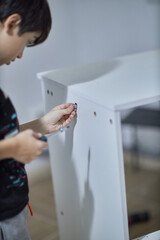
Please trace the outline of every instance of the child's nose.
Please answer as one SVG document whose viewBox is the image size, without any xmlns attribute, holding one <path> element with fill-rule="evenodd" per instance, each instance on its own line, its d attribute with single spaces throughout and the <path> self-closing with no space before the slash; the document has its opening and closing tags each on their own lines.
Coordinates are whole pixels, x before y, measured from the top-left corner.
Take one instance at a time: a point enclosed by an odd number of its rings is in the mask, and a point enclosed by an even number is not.
<svg viewBox="0 0 160 240">
<path fill-rule="evenodd" d="M 22 54 L 20 54 L 16 57 L 20 59 L 21 57 L 22 59 Z"/>
<path fill-rule="evenodd" d="M 17 58 L 22 58 L 23 54 L 23 51 L 17 55 Z"/>
</svg>

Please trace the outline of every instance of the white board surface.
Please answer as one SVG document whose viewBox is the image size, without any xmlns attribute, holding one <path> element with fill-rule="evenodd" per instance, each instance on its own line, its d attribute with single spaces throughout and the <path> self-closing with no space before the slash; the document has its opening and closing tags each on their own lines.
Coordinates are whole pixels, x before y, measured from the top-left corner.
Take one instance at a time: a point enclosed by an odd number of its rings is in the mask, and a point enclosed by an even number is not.
<svg viewBox="0 0 160 240">
<path fill-rule="evenodd" d="M 106 61 L 90 64 L 72 68 L 55 70 L 39 74 L 39 77 L 47 78 L 62 86 L 66 87 L 71 90 L 77 94 L 105 107 L 114 110 L 120 110 L 138 106 L 160 100 L 160 50 L 157 50 L 123 57 L 108 61 Z"/>
</svg>

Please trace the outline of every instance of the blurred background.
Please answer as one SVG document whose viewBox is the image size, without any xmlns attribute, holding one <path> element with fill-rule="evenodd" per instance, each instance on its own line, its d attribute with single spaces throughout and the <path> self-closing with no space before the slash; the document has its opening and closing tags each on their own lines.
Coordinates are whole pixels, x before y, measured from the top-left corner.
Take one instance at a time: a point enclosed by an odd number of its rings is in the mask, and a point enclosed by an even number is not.
<svg viewBox="0 0 160 240">
<path fill-rule="evenodd" d="M 22 59 L 17 61 L 10 66 L 4 66 L 0 68 L 0 84 L 2 87 L 11 98 L 16 108 L 21 124 L 43 116 L 44 110 L 40 82 L 36 77 L 36 73 L 53 69 L 72 66 L 104 60 L 108 60 L 126 55 L 155 50 L 160 48 L 160 0 L 53 0 L 49 0 L 52 14 L 53 22 L 52 30 L 49 37 L 45 43 L 34 48 L 26 48 Z M 159 185 L 160 157 L 160 133 L 158 128 L 141 126 L 136 130 L 138 146 L 138 150 L 135 146 L 135 136 L 133 142 L 133 135 L 136 129 L 130 124 L 123 124 L 122 129 L 126 175 L 128 210 L 131 213 L 139 212 L 143 210 L 152 211 L 149 207 L 158 206 L 160 202 Z M 58 234 L 51 178 L 48 151 L 46 150 L 42 155 L 27 167 L 36 215 L 30 224 L 30 230 L 34 239 L 42 240 L 58 239 Z M 130 234 L 131 238 L 159 229 L 155 223 L 151 227 L 144 225 L 144 230 L 142 230 L 143 224 L 141 223 L 130 229 Z M 156 103 L 145 107 L 148 109 L 153 109 L 159 112 L 160 104 Z M 156 212 L 157 221 L 160 223 L 160 210 L 154 209 L 153 217 Z M 147 198 L 150 204 L 145 209 L 140 207 Z M 143 186 L 139 190 L 135 180 L 138 177 Z M 122 120 L 129 116 L 130 112 L 126 111 L 122 113 Z M 153 186 L 157 187 L 154 192 L 150 193 L 149 189 L 153 189 Z M 40 228 L 35 226 L 40 226 L 45 234 L 40 233 Z M 51 226 L 47 231 L 49 222 Z M 148 183 L 150 178 L 152 184 Z M 46 196 L 43 191 L 47 191 Z M 140 200 L 136 202 L 139 196 Z M 45 189 L 48 185 L 48 190 Z M 158 202 L 153 202 L 153 199 Z M 46 199 L 48 195 L 49 200 Z M 144 186 L 145 183 L 149 184 Z"/>
</svg>

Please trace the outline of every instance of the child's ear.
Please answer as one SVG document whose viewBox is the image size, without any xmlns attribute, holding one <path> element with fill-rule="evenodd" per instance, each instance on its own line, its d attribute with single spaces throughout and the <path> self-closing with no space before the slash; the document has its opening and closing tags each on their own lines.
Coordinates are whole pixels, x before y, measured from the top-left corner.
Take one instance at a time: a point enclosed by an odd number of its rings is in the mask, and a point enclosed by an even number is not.
<svg viewBox="0 0 160 240">
<path fill-rule="evenodd" d="M 18 14 L 12 14 L 3 21 L 3 26 L 7 34 L 8 33 L 10 35 L 12 35 L 14 30 L 16 29 L 14 28 L 17 28 L 21 21 L 21 16 Z"/>
</svg>

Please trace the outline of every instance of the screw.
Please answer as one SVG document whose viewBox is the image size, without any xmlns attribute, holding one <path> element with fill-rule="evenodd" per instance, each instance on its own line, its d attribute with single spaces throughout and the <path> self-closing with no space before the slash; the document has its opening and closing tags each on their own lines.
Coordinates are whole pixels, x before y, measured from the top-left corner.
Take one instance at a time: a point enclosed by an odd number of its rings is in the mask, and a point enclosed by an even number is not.
<svg viewBox="0 0 160 240">
<path fill-rule="evenodd" d="M 78 106 L 77 107 L 77 103 L 76 104 L 75 102 L 74 107 L 76 110 Z"/>
</svg>

